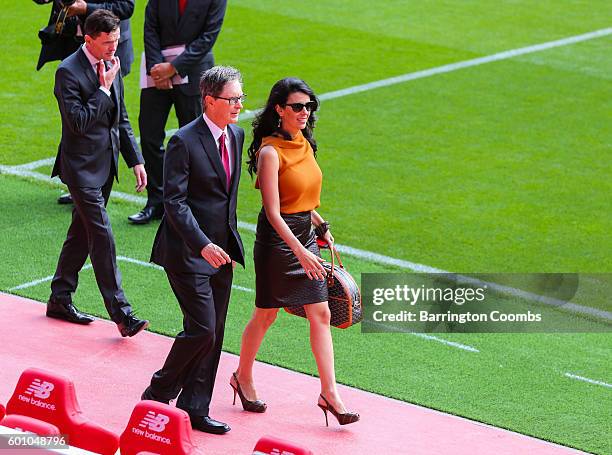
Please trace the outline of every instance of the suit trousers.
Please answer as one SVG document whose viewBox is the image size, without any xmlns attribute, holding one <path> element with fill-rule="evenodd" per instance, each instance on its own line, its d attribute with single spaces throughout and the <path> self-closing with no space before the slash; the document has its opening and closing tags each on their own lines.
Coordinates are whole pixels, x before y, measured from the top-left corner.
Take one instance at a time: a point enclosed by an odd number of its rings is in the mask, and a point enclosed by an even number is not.
<svg viewBox="0 0 612 455">
<path fill-rule="evenodd" d="M 139 121 L 139 126 L 141 138 L 141 147 L 148 179 L 147 190 L 147 207 L 152 207 L 163 210 L 163 169 L 165 128 L 171 107 L 174 106 L 180 128 L 202 115 L 202 108 L 200 96 L 188 96 L 184 94 L 177 87 L 170 90 L 159 90 L 155 88 L 141 89 Z"/>
<path fill-rule="evenodd" d="M 114 172 L 111 172 L 104 186 L 100 188 L 88 188 L 72 186 L 68 187 L 74 202 L 71 222 L 59 258 L 56 271 L 51 284 L 51 299 L 60 302 L 71 302 L 71 296 L 76 290 L 78 283 L 78 273 L 83 267 L 89 254 L 96 280 L 107 310 L 112 320 L 117 323 L 121 322 L 125 316 L 132 311 L 122 289 L 120 272 L 117 266 L 115 245 L 114 238 L 106 209 L 113 182 Z"/>
<path fill-rule="evenodd" d="M 212 394 L 223 342 L 225 324 L 232 284 L 233 269 L 231 264 L 226 264 L 214 275 L 191 273 L 177 273 L 166 270 L 169 282 L 183 313 L 183 330 L 176 337 L 162 369 L 153 374 L 151 388 L 154 395 L 163 399 L 172 400 L 180 393 L 176 405 L 193 416 L 208 416 Z"/>
</svg>

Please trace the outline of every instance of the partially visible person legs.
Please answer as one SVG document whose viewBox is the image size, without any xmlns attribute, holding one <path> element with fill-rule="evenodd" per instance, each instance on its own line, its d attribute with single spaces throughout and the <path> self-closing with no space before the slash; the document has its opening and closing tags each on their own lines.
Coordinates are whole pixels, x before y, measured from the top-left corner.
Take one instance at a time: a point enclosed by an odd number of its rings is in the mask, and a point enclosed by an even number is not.
<svg viewBox="0 0 612 455">
<path fill-rule="evenodd" d="M 267 309 L 259 308 L 255 308 L 251 318 L 244 330 L 242 337 L 239 361 L 239 365 L 236 371 L 230 380 L 230 384 L 237 393 L 239 388 L 244 409 L 250 405 L 245 406 L 246 402 L 255 402 L 258 400 L 256 390 L 254 386 L 253 369 L 253 365 L 258 351 L 266 333 L 269 328 L 275 320 L 278 312 L 278 308 Z M 262 412 L 260 407 L 254 412 Z"/>
<path fill-rule="evenodd" d="M 159 219 L 163 214 L 163 170 L 165 130 L 171 107 L 174 106 L 180 128 L 184 126 L 203 113 L 200 96 L 186 96 L 177 89 L 167 90 L 159 90 L 155 88 L 146 88 L 141 91 L 139 122 L 141 138 L 141 146 L 148 178 L 147 191 L 147 202 L 145 206 L 139 213 L 129 216 L 128 220 L 133 224 L 146 224 L 155 219 Z"/>
<path fill-rule="evenodd" d="M 57 200 L 57 203 L 61 205 L 65 205 L 72 204 L 73 202 L 73 200 L 70 194 L 71 193 L 64 193 L 59 196 Z"/>
<path fill-rule="evenodd" d="M 230 264 L 221 268 L 214 276 L 189 273 L 177 273 L 166 270 L 170 284 L 183 313 L 183 331 L 177 335 L 164 364 L 162 368 L 154 374 L 149 385 L 142 395 L 142 399 L 150 399 L 166 403 L 178 396 L 177 406 L 189 414 L 193 428 L 213 434 L 223 434 L 231 429 L 225 424 L 209 418 L 209 408 L 223 339 L 225 320 L 230 293 L 233 272 Z"/>
<path fill-rule="evenodd" d="M 352 423 L 359 420 L 359 414 L 351 412 L 347 412 L 338 392 L 335 376 L 333 342 L 331 334 L 330 323 L 331 314 L 330 313 L 328 301 L 304 306 L 307 317 L 310 323 L 310 336 L 311 348 L 315 358 L 317 365 L 321 383 L 321 392 L 318 402 L 318 406 L 324 411 L 327 425 L 327 411 L 330 411 L 336 418 L 341 425 Z"/>
<path fill-rule="evenodd" d="M 159 90 L 155 88 L 146 88 L 141 90 L 139 119 L 140 143 L 148 179 L 147 188 L 147 202 L 144 208 L 136 214 L 129 216 L 128 220 L 133 224 L 146 224 L 155 219 L 161 218 L 163 214 L 163 192 L 162 188 L 165 127 L 173 101 L 171 90 Z"/>
<path fill-rule="evenodd" d="M 338 392 L 335 376 L 333 345 L 330 327 L 330 311 L 327 301 L 313 304 L 304 305 L 305 311 L 310 324 L 310 336 L 311 348 L 316 361 L 321 383 L 321 394 L 318 404 L 326 412 L 331 411 L 342 425 L 358 421 L 360 415 L 347 412 Z M 256 308 L 243 333 L 239 363 L 238 368 L 230 380 L 230 385 L 236 390 L 240 387 L 244 399 L 252 402 L 257 400 L 257 393 L 254 386 L 253 365 L 260 346 L 267 331 L 274 321 L 278 312 L 278 308 L 270 309 Z M 252 410 L 245 407 L 243 399 L 243 407 L 247 410 Z M 258 410 L 254 412 L 264 412 Z"/>
<path fill-rule="evenodd" d="M 88 255 L 91 260 L 97 283 L 109 316 L 117 325 L 122 336 L 133 336 L 148 326 L 148 321 L 136 319 L 123 292 L 121 276 L 116 261 L 115 243 L 106 207 L 113 183 L 113 173 L 102 188 L 89 188 L 73 187 L 69 188 L 75 202 L 72 221 L 58 261 L 56 272 L 51 284 L 51 294 L 47 309 L 48 316 L 82 324 L 91 322 L 91 318 L 78 312 L 71 303 L 71 296 L 76 290 L 78 283 L 78 273 L 82 268 Z"/>
</svg>

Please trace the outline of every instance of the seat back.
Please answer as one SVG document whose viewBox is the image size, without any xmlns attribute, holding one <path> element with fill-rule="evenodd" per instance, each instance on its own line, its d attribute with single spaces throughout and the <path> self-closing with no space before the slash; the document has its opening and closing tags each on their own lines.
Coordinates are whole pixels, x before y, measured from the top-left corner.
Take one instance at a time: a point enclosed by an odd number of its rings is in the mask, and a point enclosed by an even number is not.
<svg viewBox="0 0 612 455">
<path fill-rule="evenodd" d="M 189 416 L 186 412 L 178 408 L 154 401 L 145 400 L 140 402 L 135 406 L 128 423 L 120 438 L 120 449 L 122 455 L 136 455 L 143 452 L 150 452 L 162 455 L 189 455 L 195 453 L 195 448 L 191 440 L 192 432 Z"/>
<path fill-rule="evenodd" d="M 34 433 L 43 436 L 58 436 L 61 434 L 59 429 L 54 425 L 50 423 L 30 417 L 16 414 L 11 414 L 0 420 L 0 425 L 21 431 Z"/>
<path fill-rule="evenodd" d="M 67 377 L 36 368 L 29 368 L 22 373 L 15 389 L 7 405 L 7 414 L 19 414 L 54 424 L 65 434 L 76 423 L 81 423 L 86 420 L 81 411 L 76 398 L 74 384 Z"/>
<path fill-rule="evenodd" d="M 30 367 L 21 374 L 14 392 L 7 405 L 7 414 L 17 414 L 34 418 L 55 425 L 61 433 L 68 436 L 68 443 L 73 446 L 101 454 L 114 454 L 119 446 L 119 439 L 117 435 L 91 422 L 83 414 L 78 403 L 73 382 L 64 376 L 40 369 Z"/>
<path fill-rule="evenodd" d="M 304 447 L 298 445 L 286 440 L 272 436 L 264 436 L 259 439 L 253 450 L 253 455 L 313 455 L 312 451 Z"/>
</svg>

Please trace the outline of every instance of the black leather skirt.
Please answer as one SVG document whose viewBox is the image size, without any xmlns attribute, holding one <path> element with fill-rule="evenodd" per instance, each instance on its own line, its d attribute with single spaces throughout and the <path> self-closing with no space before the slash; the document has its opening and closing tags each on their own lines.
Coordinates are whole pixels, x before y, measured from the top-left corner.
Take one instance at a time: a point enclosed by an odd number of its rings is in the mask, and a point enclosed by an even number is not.
<svg viewBox="0 0 612 455">
<path fill-rule="evenodd" d="M 297 258 L 289 247 L 276 232 L 267 219 L 264 208 L 262 208 L 258 220 L 254 250 L 254 259 L 256 278 L 256 296 L 255 305 L 259 308 L 277 308 L 322 302 L 328 299 L 327 285 L 325 280 L 309 279 Z M 299 241 L 310 251 L 315 255 L 320 256 L 311 222 L 311 211 L 292 214 L 280 214 Z"/>
</svg>

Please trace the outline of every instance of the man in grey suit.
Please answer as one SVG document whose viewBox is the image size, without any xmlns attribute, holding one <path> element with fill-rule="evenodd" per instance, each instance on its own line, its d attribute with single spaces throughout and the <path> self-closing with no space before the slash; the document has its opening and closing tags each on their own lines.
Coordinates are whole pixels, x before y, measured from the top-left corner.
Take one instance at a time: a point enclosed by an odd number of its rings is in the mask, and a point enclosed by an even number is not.
<svg viewBox="0 0 612 455">
<path fill-rule="evenodd" d="M 130 19 L 134 12 L 135 0 L 75 0 L 67 9 L 67 17 L 64 23 L 63 32 L 52 40 L 43 42 L 36 69 L 40 70 L 46 62 L 57 60 L 63 60 L 78 50 L 83 42 L 83 37 L 77 34 L 80 26 L 81 31 L 88 16 L 99 9 L 105 9 L 111 11 L 121 19 L 120 28 L 120 37 L 115 54 L 119 57 L 121 65 L 120 74 L 124 77 L 129 74 L 134 57 L 130 23 Z M 49 27 L 55 27 L 58 16 L 63 7 L 63 3 L 58 0 L 33 0 L 39 4 L 53 3 L 49 20 Z M 72 204 L 73 200 L 69 192 L 60 196 L 57 201 L 60 204 Z"/>
<path fill-rule="evenodd" d="M 154 374 L 141 398 L 167 403 L 178 396 L 177 406 L 189 413 L 193 428 L 213 434 L 223 434 L 230 430 L 229 426 L 209 417 L 209 408 L 223 341 L 224 329 L 232 282 L 234 261 L 244 265 L 244 250 L 237 227 L 236 210 L 244 131 L 236 125 L 244 96 L 242 90 L 240 73 L 232 67 L 214 67 L 203 73 L 200 84 L 204 113 L 180 130 L 170 139 L 164 162 L 163 191 L 165 212 L 154 242 L 151 260 L 163 267 L 183 313 L 183 331 L 177 335 L 162 369 Z"/>
<path fill-rule="evenodd" d="M 139 123 L 142 149 L 149 181 L 147 188 L 147 202 L 144 208 L 138 213 L 127 218 L 133 224 L 145 224 L 162 216 L 163 212 L 162 185 L 165 127 L 171 107 L 174 107 L 180 128 L 202 114 L 202 109 L 198 86 L 201 73 L 214 65 L 212 49 L 220 31 L 224 18 L 226 7 L 226 0 L 149 0 L 145 12 L 144 35 L 146 70 L 153 80 L 155 87 L 141 89 Z M 183 50 L 171 61 L 167 61 L 163 54 L 169 48 Z M 173 84 L 173 76 L 189 79 L 187 83 Z"/>
<path fill-rule="evenodd" d="M 47 307 L 47 316 L 80 324 L 90 324 L 94 319 L 78 311 L 72 302 L 72 294 L 76 291 L 79 273 L 89 254 L 99 289 L 110 317 L 117 325 L 121 336 L 133 336 L 148 326 L 148 321 L 136 318 L 122 290 L 120 273 L 117 266 L 114 239 L 106 209 L 113 182 L 117 175 L 119 150 L 135 174 L 137 192 L 146 188 L 147 178 L 142 158 L 126 113 L 119 59 L 114 55 L 120 35 L 119 18 L 109 11 L 100 9 L 94 12 L 87 19 L 84 26 L 85 44 L 60 64 L 56 72 L 54 93 L 58 102 L 62 123 L 62 135 L 52 175 L 58 175 L 67 186 L 74 200 L 72 218 L 51 285 L 51 294 Z"/>
</svg>

